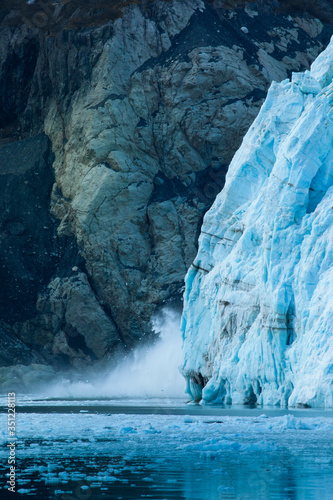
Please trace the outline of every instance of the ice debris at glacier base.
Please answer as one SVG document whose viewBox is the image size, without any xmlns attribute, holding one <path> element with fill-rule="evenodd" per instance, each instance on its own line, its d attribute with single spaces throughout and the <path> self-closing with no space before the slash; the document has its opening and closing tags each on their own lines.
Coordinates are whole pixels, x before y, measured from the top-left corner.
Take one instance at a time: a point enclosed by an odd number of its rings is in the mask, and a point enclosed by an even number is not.
<svg viewBox="0 0 333 500">
<path fill-rule="evenodd" d="M 265 498 L 283 499 L 296 498 L 317 498 L 328 499 L 332 490 L 332 471 L 333 426 L 332 417 L 310 410 L 310 417 L 289 415 L 271 416 L 280 413 L 270 411 L 262 415 L 254 410 L 255 416 L 228 416 L 225 412 L 222 417 L 197 415 L 178 415 L 164 414 L 99 413 L 108 402 L 90 401 L 89 413 L 73 413 L 73 406 L 81 406 L 82 402 L 60 400 L 61 413 L 27 412 L 21 407 L 17 431 L 20 472 L 17 484 L 18 492 L 37 498 L 69 499 L 98 498 L 143 498 L 145 493 L 148 498 L 177 498 L 215 500 L 219 498 L 258 500 Z M 6 422 L 6 413 L 0 415 L 0 458 L 4 464 L 0 485 L 0 498 L 10 498 L 6 491 L 6 466 L 8 458 Z"/>
<path fill-rule="evenodd" d="M 230 166 L 224 188 L 205 217 L 199 242 L 198 254 L 186 277 L 185 305 L 182 321 L 184 362 L 182 371 L 188 380 L 188 391 L 193 398 L 207 402 L 276 404 L 333 407 L 333 111 L 333 37 L 330 46 L 316 59 L 309 72 L 293 74 L 292 81 L 273 82 L 261 111 L 245 137 Z"/>
</svg>

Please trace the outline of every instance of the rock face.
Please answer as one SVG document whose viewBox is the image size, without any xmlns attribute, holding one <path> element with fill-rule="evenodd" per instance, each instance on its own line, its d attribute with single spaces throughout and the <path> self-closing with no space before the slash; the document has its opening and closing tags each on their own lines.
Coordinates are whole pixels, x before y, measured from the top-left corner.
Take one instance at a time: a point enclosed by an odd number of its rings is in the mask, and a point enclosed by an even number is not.
<svg viewBox="0 0 333 500">
<path fill-rule="evenodd" d="M 40 286 L 48 284 L 56 269 L 59 256 L 56 241 L 56 228 L 54 222 L 45 206 L 49 205 L 51 192 L 54 181 L 54 174 L 52 168 L 54 157 L 52 153 L 51 144 L 44 133 L 31 138 L 3 146 L 0 150 L 0 196 L 2 208 L 0 214 L 0 279 L 1 283 L 0 296 L 0 314 L 2 319 L 9 322 L 13 322 L 35 316 L 37 295 Z"/>
<path fill-rule="evenodd" d="M 333 40 L 329 46 L 305 73 L 294 73 L 291 80 L 272 84 L 265 103 L 230 165 L 224 188 L 205 217 L 200 237 L 199 252 L 186 278 L 186 299 L 183 323 L 185 360 L 183 370 L 189 381 L 189 391 L 193 398 L 230 403 L 254 403 L 327 407 L 333 407 L 333 344 L 332 327 L 333 307 L 332 303 L 333 265 L 332 226 L 333 220 L 333 163 L 332 144 Z"/>
<path fill-rule="evenodd" d="M 197 251 L 196 244 L 203 215 L 223 185 L 227 167 L 244 134 L 256 116 L 271 80 L 284 80 L 293 71 L 306 69 L 328 41 L 329 26 L 309 16 L 278 14 L 266 4 L 264 13 L 253 4 L 234 10 L 197 0 L 158 1 L 126 6 L 120 17 L 80 28 L 60 24 L 66 5 L 48 13 L 50 24 L 37 30 L 32 23 L 22 24 L 10 13 L 2 19 L 0 51 L 1 145 L 0 152 L 1 198 L 5 210 L 1 219 L 1 251 L 3 280 L 1 312 L 4 327 L 28 347 L 41 363 L 80 367 L 106 358 L 122 346 L 129 348 L 151 334 L 150 317 L 166 300 L 180 295 L 185 274 Z"/>
</svg>

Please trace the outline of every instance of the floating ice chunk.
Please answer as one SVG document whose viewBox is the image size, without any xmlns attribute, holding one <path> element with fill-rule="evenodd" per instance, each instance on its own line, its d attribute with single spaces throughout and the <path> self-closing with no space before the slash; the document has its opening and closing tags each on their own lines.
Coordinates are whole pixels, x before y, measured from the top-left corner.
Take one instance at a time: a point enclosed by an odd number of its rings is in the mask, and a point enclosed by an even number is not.
<svg viewBox="0 0 333 500">
<path fill-rule="evenodd" d="M 234 487 L 226 486 L 223 485 L 218 487 L 218 492 L 221 493 L 232 493 L 235 489 Z"/>
</svg>

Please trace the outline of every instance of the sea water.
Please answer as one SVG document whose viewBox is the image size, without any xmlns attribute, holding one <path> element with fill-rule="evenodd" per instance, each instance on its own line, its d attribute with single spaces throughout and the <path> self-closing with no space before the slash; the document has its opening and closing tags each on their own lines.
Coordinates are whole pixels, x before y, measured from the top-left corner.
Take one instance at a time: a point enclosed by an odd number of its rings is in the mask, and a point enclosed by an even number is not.
<svg viewBox="0 0 333 500">
<path fill-rule="evenodd" d="M 161 332 L 160 341 L 148 349 L 142 347 L 108 373 L 101 374 L 93 380 L 77 382 L 59 380 L 32 395 L 16 394 L 16 426 L 15 465 L 16 495 L 8 491 L 9 447 L 7 395 L 0 396 L 0 499 L 4 500 L 22 497 L 63 500 L 103 499 L 124 500 L 154 499 L 219 500 L 225 499 L 236 500 L 331 500 L 333 496 L 333 411 L 307 410 L 285 410 L 274 408 L 219 407 L 196 405 L 188 402 L 184 392 L 185 383 L 178 371 L 180 361 L 181 343 L 179 331 L 179 315 L 166 309 L 163 317 L 155 320 L 155 329 Z"/>
<path fill-rule="evenodd" d="M 186 404 L 185 399 L 135 399 L 126 398 L 107 400 L 40 398 L 25 396 L 17 399 L 16 490 L 19 496 L 59 499 L 111 499 L 136 500 L 144 498 L 161 499 L 212 500 L 225 499 L 319 500 L 332 499 L 333 485 L 333 415 L 332 411 L 306 410 L 284 410 L 268 408 L 222 408 Z M 1 398 L 1 437 L 2 441 L 0 499 L 14 498 L 6 487 L 8 464 L 6 398 Z"/>
</svg>

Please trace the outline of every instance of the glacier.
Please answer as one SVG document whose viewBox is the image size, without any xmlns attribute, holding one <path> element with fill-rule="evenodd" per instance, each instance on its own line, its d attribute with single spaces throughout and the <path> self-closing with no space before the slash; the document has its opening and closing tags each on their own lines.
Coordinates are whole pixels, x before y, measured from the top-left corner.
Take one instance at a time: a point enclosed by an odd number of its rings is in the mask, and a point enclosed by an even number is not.
<svg viewBox="0 0 333 500">
<path fill-rule="evenodd" d="M 225 186 L 204 218 L 197 256 L 187 274 L 181 327 L 183 336 L 183 360 L 181 370 L 187 381 L 187 391 L 193 399 L 203 403 L 252 404 L 331 408 L 333 404 L 333 119 L 333 36 L 330 43 L 305 73 L 293 73 L 292 78 L 279 83 L 273 82 L 260 112 L 230 164 Z"/>
</svg>

